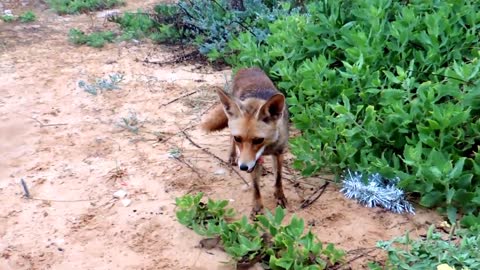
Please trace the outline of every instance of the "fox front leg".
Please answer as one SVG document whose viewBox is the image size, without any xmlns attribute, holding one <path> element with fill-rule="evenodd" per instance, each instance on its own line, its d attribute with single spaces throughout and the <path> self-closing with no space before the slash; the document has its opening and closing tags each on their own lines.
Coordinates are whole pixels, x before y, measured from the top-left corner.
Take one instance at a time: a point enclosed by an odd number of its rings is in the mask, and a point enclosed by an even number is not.
<svg viewBox="0 0 480 270">
<path fill-rule="evenodd" d="M 256 220 L 256 216 L 259 215 L 263 214 L 263 210 L 264 208 L 261 196 L 259 182 L 261 174 L 261 166 L 256 165 L 258 166 L 255 166 L 254 170 L 251 174 L 252 181 L 253 185 L 253 207 L 251 213 L 251 218 L 252 220 Z"/>
<path fill-rule="evenodd" d="M 229 161 L 228 159 L 229 164 L 233 166 L 237 166 L 237 151 L 235 142 L 233 136 L 231 136 L 231 144 L 229 156 Z"/>
<path fill-rule="evenodd" d="M 277 204 L 277 205 L 283 207 L 281 208 L 286 208 L 287 204 L 287 200 L 285 196 L 283 191 L 282 178 L 283 154 L 278 154 L 280 155 L 273 155 L 272 157 L 274 173 L 275 173 L 275 188 L 274 197 L 276 198 Z"/>
</svg>

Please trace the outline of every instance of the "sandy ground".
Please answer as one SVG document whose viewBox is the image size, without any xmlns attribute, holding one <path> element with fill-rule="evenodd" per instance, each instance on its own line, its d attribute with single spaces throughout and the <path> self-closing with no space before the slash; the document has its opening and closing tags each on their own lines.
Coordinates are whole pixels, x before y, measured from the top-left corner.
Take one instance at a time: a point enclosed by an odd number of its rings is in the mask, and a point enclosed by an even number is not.
<svg viewBox="0 0 480 270">
<path fill-rule="evenodd" d="M 227 131 L 208 136 L 196 129 L 201 117 L 216 100 L 212 89 L 225 86 L 225 78 L 230 78 L 230 70 L 216 71 L 204 64 L 163 66 L 142 63 L 145 58 L 163 60 L 172 57 L 173 49 L 144 42 L 111 44 L 101 49 L 73 46 L 67 42 L 67 31 L 74 26 L 84 30 L 114 26 L 95 16 L 57 16 L 43 5 L 23 1 L 27 6 L 14 1 L 3 1 L 3 8 L 11 8 L 17 14 L 22 10 L 33 7 L 39 17 L 37 22 L 26 24 L 0 22 L 0 269 L 235 269 L 221 250 L 206 251 L 195 247 L 201 238 L 176 222 L 174 198 L 189 192 L 202 191 L 211 198 L 228 199 L 239 214 L 250 214 L 251 194 L 239 176 L 187 140 L 186 135 L 201 147 L 226 160 L 228 145 Z M 292 182 L 299 177 L 289 167 L 291 156 L 286 162 L 287 168 L 285 188 L 289 203 L 289 215 L 294 213 L 307 221 L 320 240 L 333 243 L 349 251 L 349 258 L 362 257 L 347 264 L 344 269 L 366 269 L 365 261 L 383 258 L 379 251 L 360 257 L 379 240 L 386 240 L 410 230 L 416 235 L 423 233 L 427 226 L 439 220 L 436 214 L 417 208 L 417 215 L 397 215 L 378 209 L 368 209 L 344 198 L 332 184 L 321 198 L 308 208 L 299 210 L 299 204 L 323 181 L 318 178 L 303 179 L 295 187 Z M 77 87 L 79 80 L 90 81 L 113 73 L 121 73 L 126 76 L 119 89 L 94 96 Z M 265 206 L 274 209 L 273 178 L 270 174 L 262 179 Z M 137 113 L 139 133 L 134 133 L 119 126 L 122 118 Z M 126 207 L 112 194 L 120 189 L 125 189 L 132 204 Z M 150 6 L 154 1 L 128 1 L 127 10 Z M 25 179 L 33 199 L 24 198 L 19 179 Z M 172 150 L 181 153 L 178 159 L 168 158 Z"/>
</svg>

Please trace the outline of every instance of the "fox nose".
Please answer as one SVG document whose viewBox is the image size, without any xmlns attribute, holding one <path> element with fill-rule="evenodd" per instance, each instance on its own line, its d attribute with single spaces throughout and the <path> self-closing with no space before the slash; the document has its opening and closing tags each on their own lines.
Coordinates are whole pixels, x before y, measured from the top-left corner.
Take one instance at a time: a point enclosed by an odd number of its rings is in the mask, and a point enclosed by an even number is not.
<svg viewBox="0 0 480 270">
<path fill-rule="evenodd" d="M 245 164 L 240 164 L 239 168 L 241 169 L 239 170 L 246 171 L 248 170 L 248 166 Z"/>
</svg>

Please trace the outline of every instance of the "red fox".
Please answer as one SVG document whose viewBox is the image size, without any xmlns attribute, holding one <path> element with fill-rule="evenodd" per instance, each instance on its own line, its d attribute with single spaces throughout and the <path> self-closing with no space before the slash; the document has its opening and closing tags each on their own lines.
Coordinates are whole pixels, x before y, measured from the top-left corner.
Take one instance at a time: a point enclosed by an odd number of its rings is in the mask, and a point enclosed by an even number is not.
<svg viewBox="0 0 480 270">
<path fill-rule="evenodd" d="M 252 218 L 263 213 L 263 205 L 259 185 L 259 178 L 261 174 L 261 166 L 257 166 L 262 156 L 272 155 L 275 178 L 275 190 L 274 195 L 278 204 L 285 209 L 287 202 L 282 185 L 282 169 L 283 155 L 287 147 L 289 135 L 288 128 L 288 110 L 285 100 L 285 96 L 277 90 L 273 83 L 265 73 L 260 68 L 246 68 L 238 71 L 234 78 L 232 94 L 228 94 L 222 90 L 216 90 L 221 102 L 211 112 L 200 127 L 207 132 L 219 131 L 229 126 L 231 134 L 231 145 L 229 159 L 231 165 L 238 165 L 241 170 L 251 174 L 253 185 L 254 205 L 252 211 Z"/>
</svg>

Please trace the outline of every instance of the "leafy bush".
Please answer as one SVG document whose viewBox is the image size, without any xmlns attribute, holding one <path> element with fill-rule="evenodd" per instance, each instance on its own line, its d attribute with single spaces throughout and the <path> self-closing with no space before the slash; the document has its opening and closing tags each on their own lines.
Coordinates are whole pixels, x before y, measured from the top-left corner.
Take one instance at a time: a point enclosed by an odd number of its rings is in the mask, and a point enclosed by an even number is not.
<svg viewBox="0 0 480 270">
<path fill-rule="evenodd" d="M 100 32 L 94 32 L 90 34 L 86 34 L 82 31 L 74 28 L 69 30 L 69 40 L 74 44 L 81 45 L 85 44 L 92 47 L 98 48 L 102 47 L 107 43 L 113 42 L 115 38 L 115 34 L 114 33 L 110 31 Z"/>
<path fill-rule="evenodd" d="M 277 1 L 278 3 L 269 5 L 260 0 L 243 0 L 245 10 L 234 10 L 229 4 L 230 1 L 226 0 L 211 1 L 209 0 L 198 0 L 196 1 L 179 1 L 178 5 L 182 11 L 183 21 L 183 25 L 189 27 L 191 35 L 195 37 L 193 42 L 202 54 L 207 55 L 213 60 L 222 57 L 228 50 L 227 43 L 236 37 L 240 32 L 247 31 L 253 35 L 257 41 L 264 41 L 268 34 L 267 24 L 280 17 L 286 15 L 290 12 L 289 5 L 289 1 Z"/>
<path fill-rule="evenodd" d="M 19 18 L 20 22 L 24 23 L 28 22 L 32 22 L 36 20 L 36 15 L 31 11 L 27 11 L 19 16 Z"/>
<path fill-rule="evenodd" d="M 125 40 L 149 38 L 158 43 L 177 43 L 180 39 L 182 35 L 182 31 L 175 26 L 179 19 L 178 7 L 174 5 L 165 4 L 155 5 L 153 13 L 150 13 L 139 9 L 137 12 L 127 12 L 122 15 L 110 18 L 110 21 L 117 22 L 123 31 L 121 38 Z"/>
<path fill-rule="evenodd" d="M 176 199 L 178 209 L 176 214 L 180 223 L 195 230 L 198 234 L 212 238 L 203 240 L 211 240 L 221 244 L 226 252 L 233 257 L 239 267 L 261 262 L 268 267 L 265 269 L 324 269 L 328 266 L 334 265 L 343 260 L 344 252 L 336 249 L 331 243 L 325 247 L 317 241 L 310 231 L 304 234 L 304 221 L 294 216 L 288 225 L 281 225 L 286 213 L 281 207 L 277 207 L 274 214 L 267 211 L 266 215 L 258 215 L 258 222 L 250 224 L 246 216 L 236 221 L 228 222 L 234 215 L 233 209 L 227 208 L 228 201 L 216 201 L 209 199 L 207 204 L 201 202 L 204 193 L 199 193 L 195 196 L 187 195 Z"/>
<path fill-rule="evenodd" d="M 23 23 L 32 22 L 36 20 L 36 15 L 31 11 L 26 11 L 17 17 L 10 13 L 7 13 L 0 16 L 0 19 L 4 21 L 5 22 L 10 22 L 19 21 Z"/>
<path fill-rule="evenodd" d="M 194 1 L 186 0 L 181 0 L 176 4 L 158 4 L 151 13 L 140 10 L 134 13 L 127 13 L 110 19 L 120 25 L 124 32 L 122 38 L 127 39 L 136 39 L 148 37 L 159 43 L 175 43 L 180 42 L 196 46 L 201 54 L 208 56 L 212 60 L 223 58 L 229 51 L 228 42 L 233 39 L 242 31 L 249 31 L 259 41 L 264 41 L 268 34 L 268 24 L 277 18 L 292 13 L 298 12 L 298 9 L 290 8 L 294 0 L 274 1 L 250 0 L 244 0 L 245 10 L 236 10 L 229 6 L 229 0 L 198 0 Z"/>
<path fill-rule="evenodd" d="M 7 14 L 3 14 L 5 15 L 1 15 L 0 18 L 2 21 L 7 22 L 12 22 L 16 19 L 15 18 L 13 15 Z"/>
<path fill-rule="evenodd" d="M 121 0 L 47 0 L 47 2 L 51 7 L 53 9 L 59 14 L 73 14 L 78 13 L 95 11 L 112 8 L 116 6 L 123 5 L 125 1 Z"/>
<path fill-rule="evenodd" d="M 372 173 L 378 172 L 389 178 L 399 176 L 402 180 L 399 185 L 421 196 L 420 204 L 429 207 L 448 207 L 449 218 L 454 219 L 458 211 L 469 214 L 478 214 L 480 203 L 480 84 L 479 37 L 477 33 L 480 26 L 480 3 L 473 1 L 395 1 L 381 0 L 353 1 L 323 1 L 307 5 L 306 14 L 295 14 L 280 18 L 269 25 L 270 35 L 260 44 L 251 32 L 245 32 L 229 43 L 229 48 L 239 53 L 228 58 L 234 67 L 259 66 L 268 71 L 281 90 L 287 93 L 293 122 L 303 134 L 291 141 L 292 151 L 296 155 L 295 167 L 308 176 L 326 168 L 340 174 L 346 168 Z"/>
<path fill-rule="evenodd" d="M 416 270 L 431 269 L 442 264 L 446 264 L 457 269 L 480 269 L 480 237 L 478 233 L 474 233 L 464 230 L 460 230 L 445 240 L 441 232 L 435 231 L 434 226 L 431 226 L 425 239 L 412 240 L 408 234 L 390 241 L 382 241 L 376 245 L 388 252 L 388 258 L 384 269 L 398 270 L 403 269 Z M 372 265 L 369 269 L 382 269 Z"/>
</svg>

